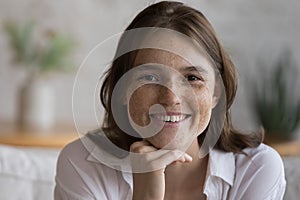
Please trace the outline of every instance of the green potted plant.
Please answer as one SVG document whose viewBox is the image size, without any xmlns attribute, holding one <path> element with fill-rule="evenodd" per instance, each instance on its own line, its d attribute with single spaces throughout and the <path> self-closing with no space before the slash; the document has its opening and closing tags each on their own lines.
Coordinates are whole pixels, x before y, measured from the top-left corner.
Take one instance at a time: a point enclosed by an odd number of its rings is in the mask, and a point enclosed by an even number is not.
<svg viewBox="0 0 300 200">
<path fill-rule="evenodd" d="M 265 142 L 279 142 L 292 139 L 295 135 L 295 132 L 300 123 L 300 102 L 299 93 L 295 91 L 299 88 L 298 82 L 299 78 L 299 73 L 296 62 L 293 59 L 290 51 L 283 51 L 271 69 L 267 70 L 263 68 L 260 74 L 257 79 L 249 84 L 251 88 L 251 104 L 256 118 L 263 127 L 265 131 Z M 261 67 L 266 67 L 266 65 L 261 62 Z"/>
<path fill-rule="evenodd" d="M 34 23 L 30 22 L 21 25 L 16 23 L 9 22 L 5 24 L 4 29 L 8 37 L 13 55 L 13 62 L 19 66 L 25 68 L 28 73 L 28 77 L 20 91 L 19 122 L 22 127 L 33 129 L 47 129 L 53 126 L 54 122 L 54 111 L 55 95 L 52 86 L 47 83 L 46 77 L 51 72 L 56 72 L 67 71 L 74 68 L 69 61 L 69 56 L 74 46 L 73 40 L 61 34 L 51 31 L 46 31 L 42 38 L 39 41 L 34 33 L 35 27 Z"/>
<path fill-rule="evenodd" d="M 32 21 L 22 25 L 10 22 L 5 24 L 5 31 L 9 38 L 10 42 L 14 55 L 14 61 L 22 65 L 20 66 L 27 68 L 32 76 L 36 75 L 40 76 L 49 72 L 54 71 L 65 71 L 71 69 L 72 67 L 69 62 L 68 57 L 70 53 L 74 46 L 73 40 L 59 33 L 51 31 L 46 31 L 43 38 L 46 42 L 46 44 L 37 44 L 37 41 L 35 41 L 34 32 L 35 25 Z"/>
</svg>

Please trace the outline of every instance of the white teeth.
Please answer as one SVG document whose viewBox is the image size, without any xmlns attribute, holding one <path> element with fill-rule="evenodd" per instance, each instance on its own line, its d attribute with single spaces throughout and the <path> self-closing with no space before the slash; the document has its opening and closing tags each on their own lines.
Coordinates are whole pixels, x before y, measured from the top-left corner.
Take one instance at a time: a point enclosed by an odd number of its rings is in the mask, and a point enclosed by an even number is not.
<svg viewBox="0 0 300 200">
<path fill-rule="evenodd" d="M 171 116 L 171 120 L 169 121 L 175 122 L 175 116 Z"/>
<path fill-rule="evenodd" d="M 185 117 L 185 115 L 174 115 L 170 116 L 166 115 L 154 115 L 155 118 L 161 121 L 168 122 L 178 122 L 184 119 Z"/>
</svg>

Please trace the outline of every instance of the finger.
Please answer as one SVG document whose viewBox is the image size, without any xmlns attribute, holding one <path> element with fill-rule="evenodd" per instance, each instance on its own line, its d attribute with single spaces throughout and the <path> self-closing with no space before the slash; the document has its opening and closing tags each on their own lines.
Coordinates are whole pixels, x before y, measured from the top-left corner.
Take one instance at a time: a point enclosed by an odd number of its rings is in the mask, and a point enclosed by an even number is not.
<svg viewBox="0 0 300 200">
<path fill-rule="evenodd" d="M 178 160 L 179 161 L 185 162 L 187 159 L 184 152 L 177 150 L 164 150 L 154 161 L 153 159 L 152 165 L 157 166 L 155 165 L 163 166 L 165 167 L 173 162 Z"/>
<path fill-rule="evenodd" d="M 131 150 L 132 153 L 137 153 L 142 154 L 153 152 L 158 150 L 154 147 L 152 146 L 138 146 L 136 147 L 135 147 L 132 149 Z"/>
<path fill-rule="evenodd" d="M 141 146 L 149 146 L 147 142 L 143 140 L 135 142 L 130 145 L 130 149 L 134 149 Z"/>
<path fill-rule="evenodd" d="M 191 156 L 185 153 L 185 154 L 181 156 L 175 161 L 174 162 L 174 163 L 178 162 L 185 163 L 189 163 L 193 161 L 191 160 L 193 160 Z"/>
<path fill-rule="evenodd" d="M 146 145 L 148 144 L 143 140 L 139 141 L 137 141 L 133 143 L 132 143 L 130 147 L 134 147 L 132 148 L 136 147 Z"/>
<path fill-rule="evenodd" d="M 185 162 L 192 162 L 193 160 L 193 159 L 189 154 L 185 153 L 184 156 L 185 158 Z"/>
<path fill-rule="evenodd" d="M 136 153 L 145 153 L 150 152 L 158 150 L 149 143 L 150 142 L 144 141 L 137 141 L 139 142 L 134 142 L 130 147 L 130 151 Z"/>
<path fill-rule="evenodd" d="M 149 148 L 150 152 L 142 153 L 138 153 L 132 152 L 130 156 L 131 158 L 131 162 L 132 168 L 134 173 L 140 173 L 151 172 L 162 169 L 174 162 L 178 161 L 183 163 L 187 162 L 191 162 L 192 160 L 191 156 L 190 156 L 184 152 L 177 150 L 167 150 L 161 149 L 153 151 L 151 151 L 153 147 L 145 146 L 141 147 L 142 148 Z M 139 151 L 144 151 L 140 149 L 139 149 Z"/>
<path fill-rule="evenodd" d="M 170 150 L 159 149 L 159 150 L 152 151 L 145 153 L 138 153 L 132 152 L 130 153 L 130 157 L 132 168 L 133 169 L 135 173 L 140 173 L 151 172 L 160 169 L 165 168 L 166 165 L 175 160 L 179 158 L 183 153 L 179 153 L 179 151 L 175 151 L 178 153 L 173 152 Z M 134 150 L 137 150 L 137 148 L 150 148 L 152 147 L 146 146 L 139 147 L 141 146 L 134 148 Z M 162 159 L 163 155 L 169 155 L 164 157 L 170 157 L 166 161 Z M 139 149 L 139 151 L 144 151 L 140 149 Z"/>
</svg>

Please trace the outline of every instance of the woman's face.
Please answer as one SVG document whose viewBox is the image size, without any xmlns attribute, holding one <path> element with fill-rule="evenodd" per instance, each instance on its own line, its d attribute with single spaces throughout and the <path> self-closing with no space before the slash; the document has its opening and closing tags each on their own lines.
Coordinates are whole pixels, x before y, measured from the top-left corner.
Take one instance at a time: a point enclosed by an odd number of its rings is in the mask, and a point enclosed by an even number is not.
<svg viewBox="0 0 300 200">
<path fill-rule="evenodd" d="M 194 60 L 193 65 L 182 57 L 170 52 L 156 49 L 144 49 L 138 51 L 134 64 L 133 70 L 139 66 L 143 65 L 142 70 L 137 70 L 133 74 L 130 81 L 139 85 L 127 98 L 128 104 L 128 113 L 131 119 L 134 123 L 133 127 L 137 126 L 144 127 L 149 126 L 159 128 L 156 134 L 146 138 L 153 146 L 159 149 L 163 148 L 170 149 L 180 148 L 184 145 L 189 145 L 200 134 L 205 130 L 210 120 L 212 108 L 217 104 L 217 98 L 214 94 L 215 84 L 215 78 L 213 66 L 204 55 L 199 52 L 196 47 L 183 45 L 177 40 L 170 41 L 170 45 L 180 45 L 184 53 Z M 162 106 L 163 110 L 153 106 L 158 104 Z M 136 129 L 143 136 L 140 130 Z"/>
</svg>

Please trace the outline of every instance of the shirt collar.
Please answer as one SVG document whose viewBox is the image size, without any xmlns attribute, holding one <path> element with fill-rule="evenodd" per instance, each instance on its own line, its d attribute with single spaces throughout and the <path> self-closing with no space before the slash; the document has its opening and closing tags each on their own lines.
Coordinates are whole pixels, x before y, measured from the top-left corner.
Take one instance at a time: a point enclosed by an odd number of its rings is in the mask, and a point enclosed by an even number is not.
<svg viewBox="0 0 300 200">
<path fill-rule="evenodd" d="M 116 157 L 111 154 L 107 153 L 105 150 L 101 150 L 99 147 L 95 146 L 90 152 L 89 150 L 89 154 L 86 159 L 86 160 L 91 162 L 103 164 L 111 168 L 115 169 L 119 171 L 130 173 L 132 171 L 131 169 L 130 160 L 129 156 L 122 158 Z"/>
<path fill-rule="evenodd" d="M 231 152 L 226 152 L 216 149 L 212 149 L 209 154 L 209 158 L 207 170 L 207 178 L 211 176 L 214 176 L 222 179 L 230 185 L 232 186 L 233 184 L 234 179 L 235 175 L 235 161 L 234 154 Z"/>
<path fill-rule="evenodd" d="M 118 148 L 113 144 L 105 137 L 101 136 L 98 132 L 90 132 L 81 138 L 81 142 L 88 152 L 86 159 L 88 161 L 100 164 L 103 164 L 117 170 L 122 171 L 131 172 L 131 169 L 130 160 L 127 152 Z"/>
<path fill-rule="evenodd" d="M 231 152 L 225 152 L 220 150 L 214 149 L 212 149 L 209 154 L 209 159 L 207 168 L 207 172 L 206 179 L 207 183 L 211 180 L 210 177 L 217 177 L 223 180 L 228 184 L 231 186 L 233 186 L 234 179 L 235 175 L 235 158 L 233 153 Z M 127 172 L 122 172 L 122 175 L 124 179 L 128 184 L 130 186 L 131 190 L 133 189 L 132 182 L 132 174 Z M 209 187 L 210 184 L 205 185 Z M 206 190 L 206 188 L 203 189 Z"/>
</svg>

